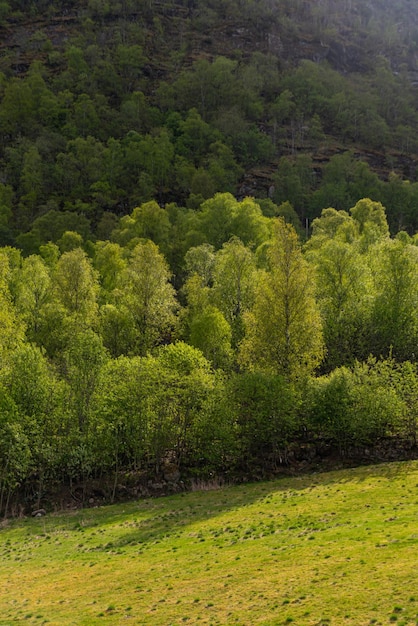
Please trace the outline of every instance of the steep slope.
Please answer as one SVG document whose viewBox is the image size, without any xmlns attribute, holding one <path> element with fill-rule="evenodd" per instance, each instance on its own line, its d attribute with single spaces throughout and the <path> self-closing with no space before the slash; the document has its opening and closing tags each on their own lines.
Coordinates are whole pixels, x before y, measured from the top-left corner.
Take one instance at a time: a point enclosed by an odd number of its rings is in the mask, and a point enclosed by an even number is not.
<svg viewBox="0 0 418 626">
<path fill-rule="evenodd" d="M 361 160 L 384 181 L 393 169 L 400 177 L 415 181 L 418 146 L 418 118 L 416 91 L 418 72 L 418 17 L 411 0 L 396 1 L 324 0 L 313 3 L 303 0 L 211 0 L 123 0 L 111 3 L 106 0 L 64 1 L 51 2 L 0 2 L 1 129 L 0 168 L 3 201 L 2 242 L 18 242 L 28 251 L 37 249 L 38 239 L 31 244 L 15 238 L 32 229 L 35 220 L 49 211 L 66 211 L 65 228 L 81 231 L 85 228 L 68 219 L 68 211 L 84 218 L 95 233 L 105 212 L 122 215 L 138 203 L 153 198 L 163 203 L 174 201 L 194 207 L 218 190 L 271 198 L 278 203 L 289 198 L 302 218 L 315 216 L 320 208 L 312 198 L 322 183 L 324 168 L 332 158 L 350 150 L 355 160 Z M 300 181 L 288 182 L 291 192 L 284 194 L 283 171 L 296 169 Z M 40 232 L 40 242 L 60 235 Z M 403 226 L 413 231 L 417 224 L 409 219 Z M 300 154 L 308 157 L 300 175 Z M 120 165 L 120 172 L 108 163 L 112 159 Z M 303 193 L 292 193 L 298 185 L 304 187 Z M 136 155 L 132 132 L 139 147 Z"/>
</svg>

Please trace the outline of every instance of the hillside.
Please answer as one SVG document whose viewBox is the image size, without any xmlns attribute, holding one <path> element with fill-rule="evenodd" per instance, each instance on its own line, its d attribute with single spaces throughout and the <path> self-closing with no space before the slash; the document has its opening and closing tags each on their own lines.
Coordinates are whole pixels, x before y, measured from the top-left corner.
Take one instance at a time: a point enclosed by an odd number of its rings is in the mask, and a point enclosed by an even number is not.
<svg viewBox="0 0 418 626">
<path fill-rule="evenodd" d="M 418 619 L 418 599 L 415 592 L 417 537 L 416 533 L 418 468 L 416 462 L 391 464 L 199 492 L 174 497 L 143 500 L 120 506 L 102 507 L 51 514 L 43 517 L 15 520 L 3 525 L 0 532 L 0 552 L 2 561 L 0 607 L 2 624 L 105 625 L 128 623 L 146 625 L 214 624 L 328 626 L 399 623 L 412 626 Z"/>
<path fill-rule="evenodd" d="M 391 229 L 417 230 L 418 218 L 411 210 L 400 217 L 385 182 L 394 175 L 415 183 L 418 146 L 418 117 L 416 91 L 418 64 L 418 20 L 411 1 L 392 2 L 351 0 L 305 1 L 239 0 L 199 2 L 127 0 L 109 3 L 105 0 L 47 2 L 0 2 L 1 139 L 0 152 L 0 244 L 17 244 L 25 253 L 38 252 L 39 244 L 58 240 L 65 230 L 76 230 L 85 238 L 107 238 L 118 217 L 130 212 L 137 204 L 154 198 L 162 204 L 173 202 L 195 209 L 217 191 L 229 191 L 241 198 L 247 195 L 272 199 L 277 205 L 289 199 L 302 221 L 316 217 L 324 206 L 347 209 L 365 194 L 386 204 Z M 336 159 L 339 164 L 339 182 L 354 179 L 355 191 L 343 202 L 322 188 Z M 365 166 L 360 175 L 352 172 L 354 166 L 337 160 L 346 153 Z M 408 190 L 408 202 L 414 204 L 416 189 Z"/>
</svg>

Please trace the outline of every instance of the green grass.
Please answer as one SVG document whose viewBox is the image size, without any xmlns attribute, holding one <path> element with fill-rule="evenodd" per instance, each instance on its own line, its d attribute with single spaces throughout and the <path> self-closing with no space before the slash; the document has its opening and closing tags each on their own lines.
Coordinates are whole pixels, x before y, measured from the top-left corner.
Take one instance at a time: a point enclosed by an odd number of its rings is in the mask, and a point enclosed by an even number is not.
<svg viewBox="0 0 418 626">
<path fill-rule="evenodd" d="M 68 513 L 7 522 L 0 530 L 0 625 L 22 624 L 81 625 L 134 624 L 164 626 L 186 624 L 257 625 L 317 625 L 418 624 L 417 556 L 418 552 L 418 462 L 376 466 L 202 492 Z"/>
</svg>

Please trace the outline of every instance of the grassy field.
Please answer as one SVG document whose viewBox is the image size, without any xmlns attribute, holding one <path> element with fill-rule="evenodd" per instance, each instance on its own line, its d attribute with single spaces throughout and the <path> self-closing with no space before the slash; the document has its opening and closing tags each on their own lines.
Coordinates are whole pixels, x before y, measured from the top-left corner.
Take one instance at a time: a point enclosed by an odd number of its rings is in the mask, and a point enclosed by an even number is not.
<svg viewBox="0 0 418 626">
<path fill-rule="evenodd" d="M 418 624 L 418 462 L 381 465 L 162 498 L 4 523 L 0 531 L 0 625 L 18 624 L 83 625 L 132 624 L 164 626 L 185 624 L 314 625 Z"/>
</svg>

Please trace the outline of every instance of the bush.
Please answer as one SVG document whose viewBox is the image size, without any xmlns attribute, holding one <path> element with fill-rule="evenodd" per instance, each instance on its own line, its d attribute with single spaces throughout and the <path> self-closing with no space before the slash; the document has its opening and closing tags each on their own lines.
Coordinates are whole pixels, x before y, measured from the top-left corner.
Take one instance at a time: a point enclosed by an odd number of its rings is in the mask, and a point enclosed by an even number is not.
<svg viewBox="0 0 418 626">
<path fill-rule="evenodd" d="M 232 400 L 236 414 L 238 443 L 240 450 L 241 461 L 246 465 L 254 463 L 264 465 L 275 465 L 285 460 L 287 446 L 294 436 L 298 427 L 297 419 L 299 403 L 298 395 L 293 385 L 286 381 L 283 376 L 256 372 L 239 374 L 230 380 L 230 384 Z"/>
<path fill-rule="evenodd" d="M 403 401 L 381 375 L 375 362 L 371 361 L 365 364 L 358 363 L 352 368 L 340 367 L 330 374 L 311 381 L 308 402 L 308 423 L 316 435 L 331 439 L 343 453 L 349 445 L 365 445 L 373 443 L 378 439 L 394 432 L 403 416 L 405 407 Z"/>
</svg>

